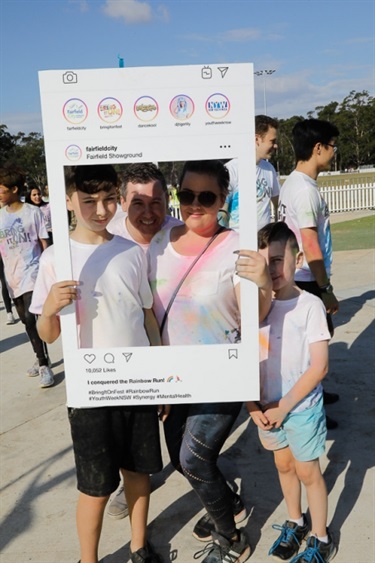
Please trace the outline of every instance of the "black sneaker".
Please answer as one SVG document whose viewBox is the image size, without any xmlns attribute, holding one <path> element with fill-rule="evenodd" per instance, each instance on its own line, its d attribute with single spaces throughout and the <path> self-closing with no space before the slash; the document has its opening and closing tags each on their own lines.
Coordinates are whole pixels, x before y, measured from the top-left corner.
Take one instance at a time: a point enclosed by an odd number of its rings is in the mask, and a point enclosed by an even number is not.
<svg viewBox="0 0 375 563">
<path fill-rule="evenodd" d="M 333 393 L 325 391 L 323 391 L 323 404 L 326 405 L 332 404 L 336 403 L 339 399 L 339 395 L 337 393 Z"/>
<path fill-rule="evenodd" d="M 206 514 L 199 519 L 195 526 L 192 534 L 195 539 L 202 542 L 207 542 L 212 540 L 212 532 L 215 531 L 215 526 L 213 521 L 207 512 Z M 233 510 L 235 523 L 237 524 L 243 521 L 247 516 L 247 511 L 243 504 L 241 499 L 239 495 L 235 495 L 233 503 Z"/>
<path fill-rule="evenodd" d="M 269 555 L 278 560 L 286 561 L 298 553 L 300 547 L 302 542 L 308 534 L 309 530 L 305 515 L 303 515 L 304 523 L 301 527 L 294 522 L 286 520 L 282 526 L 274 524 L 272 527 L 277 530 L 281 530 L 281 534 L 271 547 L 268 554 Z"/>
<path fill-rule="evenodd" d="M 212 532 L 213 542 L 207 545 L 201 550 L 194 555 L 194 559 L 198 559 L 204 555 L 206 556 L 201 563 L 243 563 L 249 559 L 251 551 L 248 541 L 245 535 L 242 531 L 238 531 L 238 541 L 230 541 L 216 532 Z"/>
<path fill-rule="evenodd" d="M 146 541 L 146 546 L 138 550 L 134 553 L 130 551 L 131 561 L 133 563 L 163 563 L 163 561 L 159 554 L 155 553 L 150 543 Z"/>
<path fill-rule="evenodd" d="M 306 548 L 305 550 L 292 559 L 291 563 L 327 563 L 331 561 L 335 556 L 337 552 L 337 548 L 334 544 L 331 536 L 328 531 L 328 543 L 323 542 L 318 540 L 315 536 L 311 536 L 307 539 Z"/>
<path fill-rule="evenodd" d="M 328 430 L 332 430 L 337 428 L 338 426 L 338 425 L 337 421 L 336 421 L 330 417 L 326 415 L 326 425 Z"/>
</svg>

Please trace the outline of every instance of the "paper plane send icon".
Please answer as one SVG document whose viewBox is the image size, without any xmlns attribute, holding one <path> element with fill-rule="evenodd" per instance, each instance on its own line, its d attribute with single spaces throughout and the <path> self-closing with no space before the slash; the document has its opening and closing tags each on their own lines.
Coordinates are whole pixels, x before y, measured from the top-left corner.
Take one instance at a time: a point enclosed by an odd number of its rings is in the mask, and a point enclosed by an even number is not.
<svg viewBox="0 0 375 563">
<path fill-rule="evenodd" d="M 126 362 L 130 362 L 129 361 L 131 358 L 133 354 L 131 353 L 123 353 L 124 359 L 125 357 Z"/>
<path fill-rule="evenodd" d="M 221 74 L 221 76 L 223 79 L 226 74 L 229 68 L 230 67 L 217 67 Z"/>
</svg>

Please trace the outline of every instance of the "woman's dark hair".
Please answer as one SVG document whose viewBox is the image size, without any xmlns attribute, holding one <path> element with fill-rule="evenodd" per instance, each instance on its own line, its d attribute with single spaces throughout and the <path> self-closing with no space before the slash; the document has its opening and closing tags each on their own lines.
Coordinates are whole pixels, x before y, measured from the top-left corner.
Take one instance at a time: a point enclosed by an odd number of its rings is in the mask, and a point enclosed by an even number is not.
<svg viewBox="0 0 375 563">
<path fill-rule="evenodd" d="M 182 183 L 187 172 L 191 172 L 203 175 L 206 175 L 215 177 L 219 186 L 221 194 L 225 197 L 228 195 L 230 178 L 228 170 L 220 160 L 202 160 L 200 161 L 189 161 L 185 162 L 179 181 L 179 190 L 181 189 Z"/>
</svg>

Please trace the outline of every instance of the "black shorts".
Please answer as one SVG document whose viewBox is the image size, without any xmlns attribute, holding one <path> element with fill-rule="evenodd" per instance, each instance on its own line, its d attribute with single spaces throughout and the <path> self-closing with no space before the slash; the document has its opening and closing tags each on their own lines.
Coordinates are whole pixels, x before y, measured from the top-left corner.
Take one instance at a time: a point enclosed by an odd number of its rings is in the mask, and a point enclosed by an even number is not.
<svg viewBox="0 0 375 563">
<path fill-rule="evenodd" d="M 78 490 L 90 496 L 99 497 L 110 495 L 117 488 L 120 481 L 119 468 L 134 472 L 148 474 L 156 473 L 162 469 L 162 463 L 157 406 L 129 406 L 88 408 L 68 408 L 68 415 L 70 423 L 77 477 L 77 486 Z"/>
</svg>

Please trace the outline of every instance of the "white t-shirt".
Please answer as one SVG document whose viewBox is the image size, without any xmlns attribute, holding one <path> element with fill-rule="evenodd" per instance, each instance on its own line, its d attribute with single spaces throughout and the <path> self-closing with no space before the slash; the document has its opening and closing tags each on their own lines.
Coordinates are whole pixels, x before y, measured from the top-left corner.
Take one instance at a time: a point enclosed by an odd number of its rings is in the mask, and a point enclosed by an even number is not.
<svg viewBox="0 0 375 563">
<path fill-rule="evenodd" d="M 212 344 L 236 342 L 240 337 L 240 314 L 234 288 L 240 279 L 235 274 L 236 255 L 232 253 L 239 248 L 239 235 L 233 231 L 229 231 L 225 239 L 213 248 L 209 247 L 194 267 L 180 289 L 169 312 L 162 337 L 163 344 L 173 345 Z M 179 282 L 195 258 L 195 256 L 185 256 L 177 253 L 170 242 L 170 230 L 163 230 L 154 237 L 149 248 L 149 279 L 154 299 L 154 312 L 160 326 L 171 297 Z"/>
<path fill-rule="evenodd" d="M 117 212 L 113 219 L 109 223 L 107 226 L 107 230 L 111 233 L 122 237 L 138 244 L 143 250 L 146 253 L 150 244 L 143 244 L 136 242 L 129 232 L 126 222 L 127 213 L 122 211 L 121 212 Z M 167 214 L 162 226 L 162 229 L 166 228 L 170 228 L 174 226 L 181 225 L 182 223 L 181 221 Z"/>
<path fill-rule="evenodd" d="M 257 214 L 257 228 L 260 229 L 271 221 L 271 198 L 275 197 L 279 195 L 280 188 L 276 172 L 272 164 L 267 161 L 262 159 L 256 166 L 256 192 Z M 235 230 L 239 230 L 239 192 L 238 188 L 239 182 L 238 163 L 238 159 L 234 159 L 225 164 L 229 172 L 230 178 L 229 189 L 229 193 L 226 200 L 228 206 L 229 220 L 229 227 Z"/>
<path fill-rule="evenodd" d="M 148 309 L 152 308 L 152 296 L 147 278 L 147 260 L 141 249 L 137 245 L 115 235 L 111 241 L 100 245 L 82 244 L 70 239 L 73 274 L 73 279 L 81 281 L 78 288 L 79 296 L 76 305 L 78 336 L 81 348 L 96 348 L 117 347 L 148 346 L 149 342 L 144 326 L 144 315 L 143 308 Z M 54 249 L 51 245 L 43 254 L 40 261 L 40 268 L 33 295 L 30 311 L 36 314 L 42 314 L 43 305 L 51 287 L 56 282 Z"/>
<path fill-rule="evenodd" d="M 257 226 L 258 230 L 271 222 L 271 198 L 278 196 L 280 191 L 280 187 L 275 169 L 271 163 L 263 159 L 262 158 L 256 166 L 256 180 L 257 202 Z"/>
<path fill-rule="evenodd" d="M 310 359 L 309 344 L 330 339 L 330 334 L 327 327 L 325 308 L 321 300 L 317 297 L 307 292 L 303 291 L 299 297 L 289 300 L 273 300 L 270 311 L 266 318 L 260 325 L 260 400 L 263 405 L 281 399 L 293 387 L 310 365 Z M 322 387 L 320 383 L 313 391 L 294 408 L 292 412 L 300 412 L 316 403 L 322 394 Z"/>
<path fill-rule="evenodd" d="M 319 245 L 322 251 L 325 269 L 328 277 L 331 275 L 332 255 L 332 241 L 331 236 L 328 206 L 322 197 L 318 189 L 317 182 L 309 176 L 301 172 L 294 170 L 285 181 L 280 191 L 279 220 L 285 221 L 291 230 L 295 233 L 300 249 L 303 250 L 301 235 L 300 230 L 304 228 L 317 228 Z M 302 268 L 296 270 L 295 280 L 303 282 L 316 280 L 313 275 L 305 258 Z"/>
<path fill-rule="evenodd" d="M 40 257 L 42 253 L 40 239 L 48 239 L 48 233 L 46 229 L 45 222 L 43 215 L 39 208 L 30 204 L 24 203 L 20 209 L 14 213 L 9 213 L 6 206 L 0 210 L 0 251 L 3 259 L 5 276 L 9 290 L 10 297 L 15 298 L 33 290 L 38 270 Z"/>
</svg>

